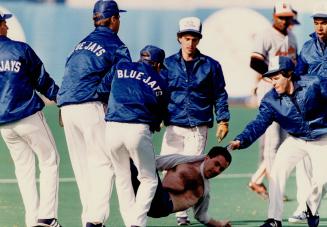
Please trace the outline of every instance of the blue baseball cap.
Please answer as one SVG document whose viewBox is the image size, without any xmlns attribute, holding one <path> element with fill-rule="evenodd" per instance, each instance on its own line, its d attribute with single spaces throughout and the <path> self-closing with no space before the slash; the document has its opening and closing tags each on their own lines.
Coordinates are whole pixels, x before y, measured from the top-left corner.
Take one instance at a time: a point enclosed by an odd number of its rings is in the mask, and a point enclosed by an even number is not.
<svg viewBox="0 0 327 227">
<path fill-rule="evenodd" d="M 292 71 L 295 69 L 295 65 L 292 60 L 291 58 L 283 56 L 277 56 L 272 58 L 271 57 L 269 64 L 269 71 L 264 74 L 263 73 L 263 77 L 270 77 L 275 75 L 283 71 L 285 72 Z"/>
<path fill-rule="evenodd" d="M 103 19 L 109 18 L 122 12 L 128 12 L 125 10 L 120 10 L 116 1 L 112 0 L 100 0 L 95 3 L 93 11 L 93 15 L 100 14 L 102 18 L 98 18 L 98 20 Z"/>
<path fill-rule="evenodd" d="M 165 58 L 165 54 L 164 50 L 161 49 L 155 46 L 151 45 L 147 45 L 140 51 L 140 56 L 142 61 L 144 60 L 146 61 L 150 61 L 158 63 L 161 63 L 162 67 Z"/>
<path fill-rule="evenodd" d="M 2 21 L 8 19 L 12 17 L 12 14 L 6 14 L 1 11 L 0 12 L 0 21 Z"/>
</svg>

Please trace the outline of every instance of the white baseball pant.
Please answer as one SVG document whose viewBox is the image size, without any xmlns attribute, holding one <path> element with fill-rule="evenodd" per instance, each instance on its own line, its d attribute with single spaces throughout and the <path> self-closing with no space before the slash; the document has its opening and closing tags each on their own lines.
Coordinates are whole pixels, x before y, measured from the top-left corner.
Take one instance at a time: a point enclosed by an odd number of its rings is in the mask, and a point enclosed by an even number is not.
<svg viewBox="0 0 327 227">
<path fill-rule="evenodd" d="M 188 128 L 178 126 L 170 125 L 172 126 L 167 126 L 166 130 L 164 134 L 161 149 L 161 155 L 175 154 L 190 155 L 200 155 L 204 153 L 205 147 L 207 143 L 208 130 L 208 126 L 199 126 Z M 180 211 L 176 213 L 176 217 L 188 217 L 187 211 Z"/>
<path fill-rule="evenodd" d="M 152 135 L 147 124 L 120 123 L 118 122 L 107 122 L 106 127 L 106 141 L 107 151 L 112 161 L 116 177 L 116 186 L 121 214 L 126 226 L 134 225 L 143 227 L 146 226 L 148 212 L 157 187 L 158 181 L 156 173 L 155 156 L 152 141 Z M 136 196 L 135 195 L 131 181 L 130 158 L 132 159 L 139 173 L 138 177 L 140 184 Z"/>
<path fill-rule="evenodd" d="M 88 222 L 105 222 L 109 215 L 109 201 L 111 194 L 114 177 L 113 169 L 110 159 L 105 153 L 105 123 L 104 119 L 105 115 L 102 103 L 98 102 L 87 102 L 89 103 L 74 104 L 61 107 L 62 119 L 71 162 L 75 176 L 80 195 L 80 199 L 82 204 L 82 219 L 83 227 Z"/>
<path fill-rule="evenodd" d="M 37 218 L 42 219 L 57 218 L 58 197 L 59 175 L 58 171 L 59 161 L 59 157 L 53 136 L 47 124 L 43 113 L 41 111 L 15 122 L 3 125 L 0 128 L 2 136 L 9 150 L 15 166 L 15 173 L 17 178 L 18 184 L 25 208 L 25 222 L 28 227 L 35 226 L 37 225 Z M 35 153 L 38 159 L 40 172 L 40 198 L 38 195 L 35 173 Z"/>
<path fill-rule="evenodd" d="M 287 135 L 286 131 L 282 129 L 278 123 L 274 122 L 267 128 L 267 129 L 265 133 L 264 142 L 264 162 L 266 162 L 266 170 L 269 174 L 271 172 L 272 166 L 273 166 L 276 154 L 280 146 L 285 140 L 287 136 Z"/>
<path fill-rule="evenodd" d="M 269 182 L 269 201 L 268 218 L 273 218 L 277 220 L 282 220 L 283 204 L 283 193 L 284 195 L 286 181 L 294 167 L 305 157 L 308 155 L 310 157 L 312 166 L 312 180 L 311 191 L 309 196 L 307 202 L 314 215 L 316 213 L 320 205 L 321 199 L 325 193 L 325 186 L 327 182 L 327 175 L 325 171 L 325 166 L 327 162 L 327 136 L 324 136 L 314 141 L 306 141 L 290 136 L 289 136 L 280 147 L 276 155 L 275 161 L 271 173 L 271 178 Z"/>
<path fill-rule="evenodd" d="M 276 139 L 268 139 L 264 148 L 263 160 L 262 160 L 260 165 L 256 172 L 251 176 L 251 181 L 258 184 L 262 183 L 263 179 L 266 174 L 270 177 L 271 170 L 274 162 L 277 151 L 279 146 L 275 146 L 279 143 L 277 135 L 279 134 L 278 131 L 279 125 L 271 125 L 274 127 L 269 129 L 266 133 L 265 138 L 268 136 Z M 297 196 L 297 200 L 298 204 L 297 208 L 294 212 L 294 215 L 297 215 L 301 213 L 306 210 L 307 197 L 311 189 L 311 185 L 310 180 L 312 175 L 311 170 L 311 162 L 309 156 L 305 156 L 296 166 L 296 174 Z"/>
<path fill-rule="evenodd" d="M 312 167 L 311 160 L 309 155 L 306 155 L 296 166 L 296 174 L 297 196 L 298 206 L 296 210 L 295 210 L 293 214 L 297 215 L 307 210 L 306 204 L 308 196 L 309 196 L 311 192 L 311 188 L 312 182 L 311 184 L 312 172 Z"/>
<path fill-rule="evenodd" d="M 161 155 L 175 154 L 192 155 L 199 155 L 203 154 L 207 142 L 208 128 L 207 126 L 200 126 L 188 128 L 178 126 L 170 125 L 172 126 L 167 126 L 166 130 L 164 134 L 161 149 Z"/>
<path fill-rule="evenodd" d="M 278 123 L 274 122 L 267 128 L 264 135 L 260 137 L 261 141 L 264 145 L 259 147 L 259 152 L 263 153 L 259 156 L 262 156 L 262 160 L 260 165 L 256 172 L 255 172 L 251 178 L 251 181 L 259 184 L 262 183 L 264 176 L 266 175 L 269 177 L 275 158 L 278 149 L 281 144 L 285 139 L 287 135 L 287 133 L 282 129 Z"/>
</svg>

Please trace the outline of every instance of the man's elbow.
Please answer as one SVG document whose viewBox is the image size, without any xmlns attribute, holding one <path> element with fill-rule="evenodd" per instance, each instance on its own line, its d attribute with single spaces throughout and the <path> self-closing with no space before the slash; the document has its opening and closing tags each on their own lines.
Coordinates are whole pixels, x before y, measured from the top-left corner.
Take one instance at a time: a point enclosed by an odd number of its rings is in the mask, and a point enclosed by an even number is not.
<svg viewBox="0 0 327 227">
<path fill-rule="evenodd" d="M 268 70 L 268 66 L 264 61 L 264 60 L 257 57 L 253 57 L 252 55 L 250 63 L 250 67 L 256 71 L 257 72 L 261 74 L 263 74 L 267 72 Z"/>
</svg>

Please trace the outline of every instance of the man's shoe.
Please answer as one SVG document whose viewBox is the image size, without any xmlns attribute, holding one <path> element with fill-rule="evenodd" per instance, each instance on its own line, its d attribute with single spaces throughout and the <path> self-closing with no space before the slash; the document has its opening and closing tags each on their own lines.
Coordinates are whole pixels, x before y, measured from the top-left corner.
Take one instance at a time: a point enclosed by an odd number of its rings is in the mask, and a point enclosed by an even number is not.
<svg viewBox="0 0 327 227">
<path fill-rule="evenodd" d="M 308 205 L 307 204 L 307 209 L 306 213 L 307 217 L 307 221 L 308 227 L 318 227 L 320 219 L 319 215 L 315 214 L 316 215 L 313 215 Z"/>
<path fill-rule="evenodd" d="M 302 212 L 298 214 L 295 214 L 292 216 L 288 218 L 288 222 L 291 223 L 298 224 L 302 224 L 307 222 L 307 216 L 305 211 Z"/>
<path fill-rule="evenodd" d="M 258 184 L 253 182 L 249 182 L 248 185 L 249 189 L 256 193 L 262 198 L 266 200 L 269 197 L 267 189 L 263 183 Z"/>
<path fill-rule="evenodd" d="M 281 221 L 280 221 L 273 219 L 267 219 L 264 223 L 264 224 L 259 227 L 282 227 L 282 225 Z"/>
<path fill-rule="evenodd" d="M 86 227 L 104 227 L 106 226 L 101 223 L 96 224 L 88 222 L 86 223 Z"/>
<path fill-rule="evenodd" d="M 37 227 L 62 227 L 58 222 L 58 220 L 54 218 L 50 218 L 52 219 L 38 219 L 38 222 Z"/>
<path fill-rule="evenodd" d="M 314 215 L 316 216 L 307 217 L 307 221 L 308 227 L 318 227 L 319 225 L 320 217 L 318 215 Z"/>
<path fill-rule="evenodd" d="M 190 221 L 188 217 L 177 217 L 177 222 L 178 226 L 183 226 L 190 225 Z"/>
</svg>

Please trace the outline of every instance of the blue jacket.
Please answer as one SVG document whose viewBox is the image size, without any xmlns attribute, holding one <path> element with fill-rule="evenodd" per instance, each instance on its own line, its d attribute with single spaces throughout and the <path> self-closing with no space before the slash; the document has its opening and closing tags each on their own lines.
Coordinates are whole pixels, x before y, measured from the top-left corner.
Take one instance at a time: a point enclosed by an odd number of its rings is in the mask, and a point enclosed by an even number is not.
<svg viewBox="0 0 327 227">
<path fill-rule="evenodd" d="M 185 127 L 192 127 L 202 125 L 206 125 L 212 128 L 214 119 L 213 112 L 215 108 L 216 120 L 218 122 L 222 120 L 228 121 L 230 117 L 227 100 L 228 96 L 225 87 L 225 83 L 223 73 L 220 64 L 213 59 L 198 52 L 198 56 L 193 68 L 192 75 L 189 77 L 187 73 L 185 64 L 180 52 L 165 59 L 165 63 L 168 70 L 165 75 L 167 80 L 169 96 L 170 96 L 168 107 L 168 117 L 165 121 L 165 125 L 175 125 Z"/>
<path fill-rule="evenodd" d="M 327 47 L 323 50 L 320 45 L 322 45 L 321 44 L 318 37 L 317 37 L 316 33 L 313 33 L 310 35 L 311 39 L 304 44 L 299 56 L 298 61 L 296 68 L 296 74 L 299 75 L 311 74 L 315 74 L 323 76 L 327 76 Z"/>
<path fill-rule="evenodd" d="M 151 66 L 146 63 L 140 62 L 121 62 L 114 67 L 103 79 L 98 88 L 99 95 L 102 99 L 107 98 L 109 94 L 108 108 L 105 119 L 107 121 L 131 123 L 142 123 L 149 124 L 152 131 L 160 131 L 160 124 L 166 115 L 167 109 L 167 98 L 165 81 L 161 77 Z"/>
<path fill-rule="evenodd" d="M 93 101 L 99 101 L 99 98 L 96 92 L 97 87 L 106 73 L 109 71 L 112 66 L 120 61 L 131 61 L 131 58 L 128 49 L 115 33 L 107 27 L 99 26 L 83 40 L 77 45 L 67 60 L 62 84 L 58 93 L 58 106 L 88 102 Z"/>
<path fill-rule="evenodd" d="M 44 103 L 37 93 L 37 90 L 39 92 L 49 99 L 55 101 L 58 90 L 58 87 L 46 71 L 42 62 L 29 45 L 25 43 L 11 40 L 5 36 L 0 36 L 0 124 L 8 123 L 22 119 L 31 115 L 39 111 L 44 107 Z"/>
<path fill-rule="evenodd" d="M 280 95 L 273 89 L 265 95 L 260 105 L 258 114 L 255 120 L 249 123 L 240 135 L 239 135 L 234 139 L 241 141 L 241 148 L 246 148 L 262 135 L 271 123 L 275 121 L 292 136 L 302 139 L 306 141 L 311 141 L 316 139 L 323 135 L 327 134 L 327 77 L 322 77 L 315 75 L 311 76 L 301 77 L 299 81 L 294 81 L 295 92 L 291 95 Z"/>
</svg>

